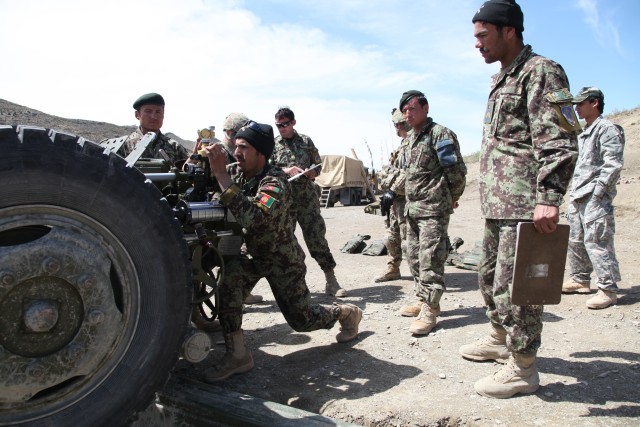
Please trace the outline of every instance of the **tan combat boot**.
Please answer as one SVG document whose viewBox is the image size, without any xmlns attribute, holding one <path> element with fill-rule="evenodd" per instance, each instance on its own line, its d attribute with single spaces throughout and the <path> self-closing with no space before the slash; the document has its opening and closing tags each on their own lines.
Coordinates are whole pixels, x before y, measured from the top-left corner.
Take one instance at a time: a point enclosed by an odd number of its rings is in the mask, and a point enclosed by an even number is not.
<svg viewBox="0 0 640 427">
<path fill-rule="evenodd" d="M 409 330 L 412 334 L 421 335 L 425 335 L 429 333 L 436 325 L 437 319 L 437 313 L 439 313 L 439 308 L 433 308 L 426 303 L 423 303 L 418 316 L 416 320 L 411 323 Z"/>
<path fill-rule="evenodd" d="M 392 281 L 401 279 L 401 275 L 400 272 L 399 267 L 391 264 L 388 264 L 384 272 L 380 275 L 375 277 L 374 280 L 376 283 L 383 282 Z"/>
<path fill-rule="evenodd" d="M 591 293 L 590 284 L 588 283 L 584 284 L 576 281 L 571 279 L 562 284 L 562 293 L 571 294 L 576 293 L 583 294 L 587 294 Z"/>
<path fill-rule="evenodd" d="M 510 356 L 510 352 L 506 346 L 506 332 L 503 327 L 492 323 L 492 330 L 489 337 L 486 337 L 472 344 L 463 345 L 458 349 L 463 358 L 476 361 L 494 360 L 499 363 L 503 364 L 507 362 Z"/>
<path fill-rule="evenodd" d="M 400 314 L 405 317 L 417 317 L 419 314 L 424 303 L 420 300 L 417 300 L 414 304 L 402 306 L 399 311 Z M 440 315 L 440 309 L 439 304 L 437 307 L 431 309 L 437 317 Z"/>
<path fill-rule="evenodd" d="M 244 300 L 244 304 L 245 304 L 249 305 L 258 303 L 263 301 L 263 297 L 260 295 L 258 295 L 250 293 Z"/>
<path fill-rule="evenodd" d="M 326 281 L 325 288 L 325 293 L 338 297 L 346 297 L 347 293 L 339 284 L 336 277 L 333 269 L 324 272 Z"/>
<path fill-rule="evenodd" d="M 340 331 L 336 336 L 337 342 L 342 343 L 347 342 L 353 339 L 357 336 L 359 326 L 363 313 L 361 309 L 352 304 L 341 304 L 337 306 L 340 310 L 338 318 L 340 325 Z"/>
<path fill-rule="evenodd" d="M 495 373 L 476 382 L 474 386 L 476 392 L 481 395 L 494 398 L 508 398 L 518 393 L 534 393 L 539 387 L 539 377 L 536 364 L 536 353 L 528 354 L 512 353 L 506 365 Z"/>
<path fill-rule="evenodd" d="M 243 330 L 241 329 L 228 334 L 224 334 L 226 352 L 220 361 L 213 366 L 205 370 L 204 376 L 204 380 L 209 383 L 220 381 L 225 379 L 234 374 L 247 372 L 255 366 L 250 352 L 244 343 Z"/>
<path fill-rule="evenodd" d="M 617 296 L 615 292 L 599 289 L 597 293 L 586 301 L 586 306 L 590 309 L 603 309 L 609 307 L 617 302 Z"/>
</svg>

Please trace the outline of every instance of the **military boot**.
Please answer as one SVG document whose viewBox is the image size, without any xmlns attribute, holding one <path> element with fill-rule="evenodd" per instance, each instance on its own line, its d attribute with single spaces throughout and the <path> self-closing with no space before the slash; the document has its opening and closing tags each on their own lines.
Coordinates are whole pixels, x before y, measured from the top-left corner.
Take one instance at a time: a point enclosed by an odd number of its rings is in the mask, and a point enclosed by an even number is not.
<svg viewBox="0 0 640 427">
<path fill-rule="evenodd" d="M 539 387 L 539 377 L 536 364 L 536 353 L 528 354 L 512 353 L 507 363 L 499 370 L 493 374 L 477 381 L 474 386 L 476 392 L 481 395 L 494 398 L 508 398 L 518 393 L 534 393 Z"/>
<path fill-rule="evenodd" d="M 615 292 L 599 289 L 597 293 L 586 301 L 586 304 L 589 309 L 601 309 L 609 307 L 617 302 L 617 296 Z"/>
<path fill-rule="evenodd" d="M 204 379 L 206 382 L 211 383 L 223 380 L 234 374 L 247 372 L 255 366 L 250 352 L 244 343 L 243 330 L 241 329 L 228 334 L 224 334 L 226 351 L 221 360 L 213 366 L 205 370 Z"/>
<path fill-rule="evenodd" d="M 398 266 L 392 264 L 388 264 L 387 267 L 381 275 L 376 276 L 374 280 L 376 283 L 397 280 L 401 279 L 400 271 Z"/>
<path fill-rule="evenodd" d="M 325 288 L 325 293 L 338 297 L 346 297 L 347 293 L 339 284 L 336 277 L 333 269 L 324 271 L 326 281 Z"/>
<path fill-rule="evenodd" d="M 359 326 L 363 313 L 361 309 L 352 304 L 341 304 L 337 306 L 340 310 L 338 318 L 340 325 L 340 331 L 336 336 L 337 342 L 342 343 L 347 342 L 353 339 L 357 336 Z"/>
<path fill-rule="evenodd" d="M 417 317 L 419 314 L 424 303 L 420 300 L 417 300 L 414 304 L 402 306 L 399 311 L 400 314 L 405 317 Z M 439 305 L 431 308 L 432 312 L 437 316 L 441 314 Z"/>
<path fill-rule="evenodd" d="M 506 337 L 507 333 L 503 327 L 492 323 L 492 330 L 489 336 L 482 339 L 472 344 L 463 345 L 459 349 L 459 353 L 466 359 L 477 361 L 494 360 L 499 363 L 503 364 L 507 362 L 510 356 L 510 353 L 506 346 Z"/>
<path fill-rule="evenodd" d="M 563 283 L 562 288 L 562 293 L 570 294 L 575 293 L 583 294 L 587 294 L 591 293 L 590 284 L 588 283 L 581 283 L 571 279 Z"/>
<path fill-rule="evenodd" d="M 436 325 L 437 321 L 437 313 L 439 313 L 439 308 L 433 308 L 426 303 L 423 303 L 418 316 L 416 320 L 411 323 L 409 330 L 412 334 L 421 335 L 425 335 L 429 333 Z"/>
</svg>

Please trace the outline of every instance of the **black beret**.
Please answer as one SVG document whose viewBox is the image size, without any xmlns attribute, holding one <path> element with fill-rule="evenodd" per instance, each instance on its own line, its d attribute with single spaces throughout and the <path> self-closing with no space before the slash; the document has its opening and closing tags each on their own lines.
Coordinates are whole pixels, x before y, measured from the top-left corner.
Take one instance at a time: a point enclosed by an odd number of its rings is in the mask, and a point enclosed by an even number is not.
<svg viewBox="0 0 640 427">
<path fill-rule="evenodd" d="M 523 21 L 524 21 L 523 13 L 519 5 L 513 0 L 489 0 L 484 3 L 475 14 L 472 20 L 473 23 L 480 21 L 486 22 L 501 26 L 509 26 L 513 27 L 520 32 L 524 31 Z"/>
<path fill-rule="evenodd" d="M 154 93 L 148 93 L 139 97 L 133 104 L 133 109 L 138 110 L 142 106 L 148 104 L 158 105 L 165 106 L 165 102 L 163 98 L 160 94 Z"/>
<path fill-rule="evenodd" d="M 399 109 L 402 111 L 403 106 L 411 99 L 415 97 L 424 97 L 426 101 L 426 96 L 422 92 L 415 90 L 410 90 L 403 93 L 399 103 Z"/>
<path fill-rule="evenodd" d="M 268 160 L 273 152 L 275 144 L 273 128 L 269 125 L 265 124 L 261 124 L 253 121 L 247 121 L 239 130 L 236 135 L 236 138 L 244 139 L 248 142 L 259 152 L 265 155 Z"/>
</svg>

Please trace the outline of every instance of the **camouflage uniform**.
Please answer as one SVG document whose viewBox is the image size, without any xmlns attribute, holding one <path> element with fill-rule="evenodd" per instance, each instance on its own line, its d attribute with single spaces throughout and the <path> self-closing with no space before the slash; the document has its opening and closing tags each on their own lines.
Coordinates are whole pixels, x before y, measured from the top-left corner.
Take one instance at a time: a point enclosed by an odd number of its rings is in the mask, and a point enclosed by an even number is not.
<svg viewBox="0 0 640 427">
<path fill-rule="evenodd" d="M 448 251 L 446 240 L 450 214 L 453 213 L 453 202 L 458 200 L 464 191 L 466 180 L 466 169 L 455 133 L 447 128 L 436 123 L 429 117 L 420 132 L 411 131 L 407 137 L 408 166 L 405 179 L 405 191 L 406 203 L 405 212 L 407 224 L 406 231 L 407 246 L 406 255 L 416 286 L 416 295 L 431 307 L 438 307 L 440 298 L 445 289 L 444 278 L 444 269 Z"/>
<path fill-rule="evenodd" d="M 174 164 L 176 161 L 188 159 L 189 155 L 186 149 L 176 141 L 159 132 L 155 140 L 149 144 L 141 156 L 141 158 L 163 159 L 160 150 L 164 150 Z M 138 126 L 135 132 L 129 135 L 125 142 L 117 152 L 120 156 L 125 157 L 129 155 L 134 150 L 136 145 L 144 135 Z"/>
<path fill-rule="evenodd" d="M 400 145 L 391 155 L 389 166 L 385 177 L 381 184 L 383 191 L 392 191 L 396 194 L 390 211 L 386 245 L 389 257 L 388 262 L 388 266 L 395 269 L 399 268 L 406 248 L 406 220 L 404 212 L 406 203 L 405 194 L 405 170 L 407 166 L 407 154 L 405 149 L 408 145 L 408 139 L 403 139 Z"/>
<path fill-rule="evenodd" d="M 310 293 L 305 282 L 306 267 L 304 262 L 305 256 L 294 235 L 290 208 L 292 203 L 291 194 L 292 189 L 287 175 L 280 169 L 267 164 L 261 173 L 247 181 L 235 166 L 230 166 L 229 170 L 235 184 L 221 194 L 220 200 L 232 213 L 245 230 L 245 240 L 249 256 L 244 255 L 231 258 L 226 264 L 222 283 L 219 289 L 220 303 L 220 321 L 225 334 L 240 330 L 242 323 L 242 306 L 245 299 L 259 280 L 266 277 L 277 303 L 288 324 L 295 330 L 301 332 L 333 327 L 341 310 L 337 306 L 328 307 L 310 303 Z"/>
<path fill-rule="evenodd" d="M 494 76 L 486 110 L 480 159 L 480 191 L 482 212 L 485 219 L 483 251 L 479 267 L 479 286 L 487 308 L 487 315 L 492 323 L 503 326 L 508 333 L 506 344 L 510 351 L 521 353 L 536 353 L 541 341 L 543 306 L 513 306 L 510 301 L 509 286 L 512 277 L 517 223 L 532 220 L 535 206 L 539 204 L 559 206 L 571 178 L 576 158 L 576 145 L 575 132 L 579 127 L 570 102 L 569 84 L 562 66 L 532 52 L 531 46 L 526 45 L 510 66 Z"/>
<path fill-rule="evenodd" d="M 623 164 L 624 134 L 616 125 L 600 116 L 578 136 L 579 156 L 573 178 L 567 215 L 570 226 L 569 250 L 568 255 L 571 271 L 571 278 L 579 283 L 589 284 L 591 273 L 595 270 L 597 277 L 597 286 L 607 291 L 617 291 L 616 282 L 620 281 L 620 271 L 614 248 L 615 221 L 612 201 L 617 192 L 616 187 Z"/>
<path fill-rule="evenodd" d="M 292 211 L 294 230 L 296 222 L 299 223 L 310 254 L 318 263 L 323 271 L 334 270 L 336 263 L 330 251 L 326 236 L 326 226 L 320 210 L 320 190 L 317 184 L 305 176 L 301 176 L 292 182 L 293 198 Z M 319 153 L 310 137 L 295 132 L 293 138 L 286 140 L 278 135 L 275 140 L 275 148 L 269 163 L 282 168 L 297 166 L 304 170 L 315 164 L 321 164 L 321 159 Z M 322 167 L 318 167 L 315 171 L 319 174 Z"/>
</svg>

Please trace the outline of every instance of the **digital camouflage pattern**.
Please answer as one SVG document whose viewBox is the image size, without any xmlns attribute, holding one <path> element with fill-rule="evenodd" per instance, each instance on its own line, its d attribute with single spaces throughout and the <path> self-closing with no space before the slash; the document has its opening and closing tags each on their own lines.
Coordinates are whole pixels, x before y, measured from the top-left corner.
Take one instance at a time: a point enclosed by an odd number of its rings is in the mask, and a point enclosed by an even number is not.
<svg viewBox="0 0 640 427">
<path fill-rule="evenodd" d="M 578 136 L 578 147 L 579 155 L 572 181 L 572 189 L 569 196 L 570 202 L 567 212 L 567 217 L 570 227 L 569 247 L 568 256 L 572 279 L 580 283 L 589 284 L 591 273 L 595 270 L 597 277 L 597 287 L 609 291 L 617 291 L 617 284 L 621 279 L 619 266 L 615 253 L 614 243 L 615 227 L 613 200 L 617 192 L 616 185 L 623 166 L 624 134 L 622 130 L 610 121 L 600 116 Z"/>
<path fill-rule="evenodd" d="M 317 262 L 323 271 L 333 270 L 337 266 L 326 239 L 326 225 L 320 210 L 320 189 L 314 182 L 305 176 L 301 176 L 292 182 L 293 200 L 292 211 L 294 230 L 296 222 L 300 225 L 304 239 L 310 254 Z M 283 168 L 297 166 L 304 170 L 315 164 L 321 164 L 321 159 L 319 153 L 310 137 L 294 132 L 294 137 L 290 139 L 283 139 L 280 135 L 276 137 L 274 151 L 269 161 L 270 164 Z M 320 173 L 322 167 L 318 167 L 315 172 Z"/>
<path fill-rule="evenodd" d="M 189 155 L 186 149 L 176 141 L 159 132 L 155 140 L 149 144 L 141 156 L 142 158 L 159 159 L 164 159 L 160 152 L 161 149 L 165 151 L 173 163 L 178 161 L 187 159 Z M 136 145 L 144 135 L 138 126 L 135 132 L 129 135 L 125 142 L 118 151 L 117 154 L 123 157 L 127 156 L 134 150 Z"/>
<path fill-rule="evenodd" d="M 560 206 L 572 175 L 576 157 L 576 132 L 580 128 L 573 110 L 567 77 L 559 64 L 532 52 L 531 46 L 527 45 L 509 67 L 494 76 L 486 110 L 480 158 L 480 194 L 483 217 L 489 219 L 532 219 L 536 204 Z"/>
<path fill-rule="evenodd" d="M 449 129 L 436 123 L 429 116 L 422 130 L 418 133 L 412 130 L 407 137 L 408 141 L 408 165 L 406 170 L 405 187 L 405 195 L 407 202 L 405 214 L 415 218 L 446 215 L 453 213 L 453 202 L 458 200 L 463 193 L 466 183 L 466 168 L 461 154 L 457 136 Z"/>
<path fill-rule="evenodd" d="M 482 213 L 486 220 L 481 261 L 479 268 L 479 286 L 487 307 L 487 315 L 491 321 L 504 326 L 508 333 L 507 344 L 509 350 L 521 353 L 533 353 L 540 347 L 542 326 L 542 306 L 512 306 L 508 289 L 512 278 L 518 220 L 532 220 L 536 204 L 559 206 L 570 181 L 577 155 L 575 132 L 579 129 L 572 106 L 568 80 L 560 65 L 534 53 L 527 44 L 510 66 L 494 76 L 486 110 L 480 159 L 480 190 Z"/>
<path fill-rule="evenodd" d="M 510 351 L 522 353 L 535 353 L 541 344 L 542 320 L 543 306 L 536 305 L 516 306 L 511 304 L 509 288 L 513 273 L 518 220 L 507 220 L 486 219 L 482 247 L 482 253 L 478 270 L 479 287 L 487 309 L 486 313 L 491 322 L 503 326 L 507 332 L 507 347 Z M 502 260 L 498 264 L 496 258 Z"/>
<path fill-rule="evenodd" d="M 447 232 L 450 215 L 453 211 L 453 202 L 458 200 L 463 193 L 466 183 L 466 169 L 455 133 L 447 128 L 436 123 L 429 117 L 420 132 L 411 131 L 407 137 L 408 143 L 406 150 L 408 160 L 405 177 L 406 217 L 406 255 L 416 286 L 416 295 L 431 306 L 436 307 L 445 288 L 444 279 L 444 268 L 448 253 Z"/>
<path fill-rule="evenodd" d="M 310 304 L 310 293 L 305 280 L 306 270 L 304 252 L 295 238 L 291 217 L 292 190 L 286 174 L 280 169 L 269 165 L 258 175 L 249 180 L 245 179 L 235 164 L 228 167 L 235 184 L 221 194 L 220 201 L 228 208 L 245 231 L 244 238 L 248 254 L 230 258 L 225 265 L 223 281 L 219 289 L 220 303 L 220 321 L 225 333 L 229 333 L 239 330 L 242 325 L 242 308 L 244 299 L 249 295 L 258 281 L 264 277 L 268 282 L 278 305 L 288 324 L 295 330 L 301 332 L 333 327 L 338 318 L 339 308 Z"/>
<path fill-rule="evenodd" d="M 403 252 L 406 251 L 406 220 L 404 212 L 406 202 L 405 195 L 405 171 L 407 167 L 407 155 L 408 139 L 406 138 L 401 141 L 400 146 L 392 152 L 387 170 L 387 174 L 381 184 L 383 190 L 389 190 L 394 192 L 396 196 L 390 210 L 389 221 L 389 225 L 387 231 L 386 245 L 388 253 L 388 260 L 387 264 L 391 267 L 396 268 L 400 266 L 403 256 Z"/>
</svg>

